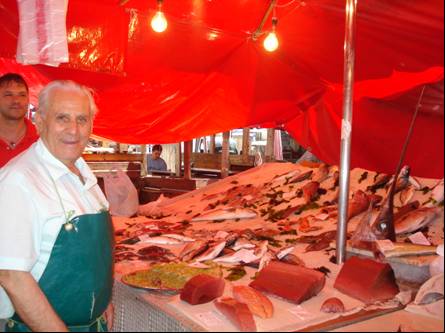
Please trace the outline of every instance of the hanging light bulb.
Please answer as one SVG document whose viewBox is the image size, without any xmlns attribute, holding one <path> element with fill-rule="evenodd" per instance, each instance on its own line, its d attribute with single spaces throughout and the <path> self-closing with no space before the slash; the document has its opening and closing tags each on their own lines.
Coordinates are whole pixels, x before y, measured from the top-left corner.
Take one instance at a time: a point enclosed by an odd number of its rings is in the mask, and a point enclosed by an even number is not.
<svg viewBox="0 0 445 333">
<path fill-rule="evenodd" d="M 265 39 L 263 44 L 265 49 L 269 52 L 273 52 L 277 50 L 279 46 L 279 41 L 276 34 L 276 28 L 278 21 L 278 20 L 275 16 L 272 20 L 272 30 Z"/>
<path fill-rule="evenodd" d="M 154 16 L 151 21 L 151 26 L 154 31 L 158 33 L 161 33 L 165 31 L 168 27 L 168 22 L 163 12 L 162 13 L 162 8 L 163 0 L 158 0 L 158 10 L 156 14 Z"/>
</svg>

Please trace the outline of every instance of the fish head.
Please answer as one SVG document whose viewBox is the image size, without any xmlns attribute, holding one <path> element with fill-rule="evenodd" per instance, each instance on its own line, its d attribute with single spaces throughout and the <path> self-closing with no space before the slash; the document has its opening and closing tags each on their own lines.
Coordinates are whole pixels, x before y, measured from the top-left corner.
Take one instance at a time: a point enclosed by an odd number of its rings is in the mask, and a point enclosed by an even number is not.
<svg viewBox="0 0 445 333">
<path fill-rule="evenodd" d="M 400 177 L 403 178 L 409 178 L 411 171 L 411 170 L 410 166 L 406 165 L 402 168 L 402 169 L 400 173 Z"/>
</svg>

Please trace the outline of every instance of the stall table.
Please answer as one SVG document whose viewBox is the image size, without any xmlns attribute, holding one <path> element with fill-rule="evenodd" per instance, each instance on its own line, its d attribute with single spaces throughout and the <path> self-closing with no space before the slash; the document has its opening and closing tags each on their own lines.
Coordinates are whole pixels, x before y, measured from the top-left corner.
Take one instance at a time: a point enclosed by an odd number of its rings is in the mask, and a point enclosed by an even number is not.
<svg viewBox="0 0 445 333">
<path fill-rule="evenodd" d="M 126 286 L 117 280 L 114 291 L 115 319 L 113 331 L 120 332 L 132 331 L 137 332 L 147 331 L 160 332 L 184 332 L 188 331 L 201 332 L 209 330 L 187 316 L 170 304 L 172 296 L 146 292 Z M 399 307 L 390 309 L 363 311 L 317 325 L 310 326 L 298 331 L 307 332 L 329 331 L 336 332 L 372 332 L 397 331 L 400 327 L 405 331 L 419 331 L 444 332 L 444 321 L 422 315 L 407 312 Z"/>
</svg>

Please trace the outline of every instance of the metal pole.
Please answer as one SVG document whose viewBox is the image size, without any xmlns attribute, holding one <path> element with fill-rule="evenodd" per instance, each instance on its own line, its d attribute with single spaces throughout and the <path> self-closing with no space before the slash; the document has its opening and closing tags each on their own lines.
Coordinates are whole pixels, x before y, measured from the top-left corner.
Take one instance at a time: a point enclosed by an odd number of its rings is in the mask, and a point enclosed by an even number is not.
<svg viewBox="0 0 445 333">
<path fill-rule="evenodd" d="M 147 153 L 147 146 L 148 145 L 145 144 L 141 145 L 141 154 L 143 158 L 142 162 L 142 166 L 141 175 L 143 177 L 147 176 L 148 172 L 148 168 Z"/>
<path fill-rule="evenodd" d="M 250 150 L 250 128 L 246 127 L 248 128 L 243 128 L 243 138 L 242 149 L 243 161 L 246 162 L 248 161 L 248 158 Z"/>
<path fill-rule="evenodd" d="M 261 22 L 259 26 L 252 36 L 253 40 L 255 40 L 259 39 L 265 24 L 270 15 L 275 7 L 277 0 L 271 0 L 271 1 Z"/>
<path fill-rule="evenodd" d="M 230 164 L 229 160 L 230 158 L 230 131 L 226 131 L 228 132 L 223 132 L 222 152 L 221 157 L 221 178 L 226 178 L 229 176 Z"/>
<path fill-rule="evenodd" d="M 191 159 L 193 142 L 191 141 L 185 141 L 184 144 L 184 179 L 188 179 L 189 181 L 192 177 L 191 166 Z"/>
<path fill-rule="evenodd" d="M 357 0 L 346 0 L 346 21 L 345 42 L 344 46 L 345 52 L 344 77 L 344 92 L 343 115 L 341 134 L 341 152 L 340 175 L 339 212 L 338 216 L 337 245 L 336 250 L 337 264 L 342 264 L 346 258 L 347 224 L 348 220 L 349 187 L 350 181 L 350 164 L 351 142 L 352 129 L 353 107 L 353 90 L 354 78 L 355 56 L 356 13 L 357 5 Z"/>
<path fill-rule="evenodd" d="M 216 137 L 215 135 L 211 135 L 210 137 L 209 152 L 211 154 L 215 154 L 216 141 Z"/>
<path fill-rule="evenodd" d="M 182 153 L 181 142 L 179 142 L 176 146 L 176 175 L 179 179 L 181 177 L 182 161 Z"/>
</svg>

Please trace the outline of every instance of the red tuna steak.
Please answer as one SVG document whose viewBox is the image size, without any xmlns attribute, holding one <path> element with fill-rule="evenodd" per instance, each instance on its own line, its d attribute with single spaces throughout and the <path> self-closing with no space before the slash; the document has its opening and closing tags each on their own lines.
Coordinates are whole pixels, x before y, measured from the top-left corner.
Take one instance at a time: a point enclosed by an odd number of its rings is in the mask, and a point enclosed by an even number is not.
<svg viewBox="0 0 445 333">
<path fill-rule="evenodd" d="M 217 298 L 222 296 L 225 286 L 225 282 L 223 279 L 210 276 L 208 275 L 202 274 L 194 277 L 187 282 L 184 287 L 180 295 L 180 299 L 187 302 L 192 305 L 195 305 L 207 303 Z"/>
<path fill-rule="evenodd" d="M 394 298 L 399 292 L 395 279 L 394 273 L 390 265 L 378 262 L 368 259 L 363 259 L 353 256 L 343 266 L 335 282 L 334 287 L 338 290 L 345 294 L 355 298 L 367 304 L 373 303 L 377 301 L 385 301 Z"/>
<path fill-rule="evenodd" d="M 255 281 L 249 284 L 252 287 L 261 291 L 273 294 L 299 304 L 317 295 L 323 288 L 325 284 L 325 277 L 323 273 L 305 267 L 297 266 L 275 261 L 273 261 L 261 271 Z"/>
</svg>

